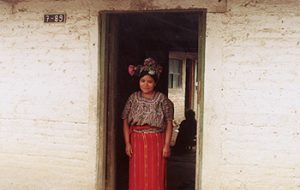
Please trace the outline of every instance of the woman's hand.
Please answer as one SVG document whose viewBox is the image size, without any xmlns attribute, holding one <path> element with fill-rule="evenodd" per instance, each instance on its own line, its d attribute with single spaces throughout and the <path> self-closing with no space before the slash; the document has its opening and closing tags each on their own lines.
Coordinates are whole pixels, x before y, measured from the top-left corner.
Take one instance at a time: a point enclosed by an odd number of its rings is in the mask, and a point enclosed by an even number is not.
<svg viewBox="0 0 300 190">
<path fill-rule="evenodd" d="M 131 157 L 133 152 L 132 149 L 130 142 L 130 131 L 127 119 L 124 119 L 123 122 L 123 133 L 126 147 L 125 150 L 126 154 L 130 157 Z"/>
<path fill-rule="evenodd" d="M 167 125 L 165 139 L 165 144 L 163 148 L 163 157 L 167 158 L 169 157 L 171 153 L 170 146 L 170 142 L 171 140 L 173 127 L 172 120 L 168 120 Z"/>
<path fill-rule="evenodd" d="M 130 157 L 132 157 L 132 153 L 133 153 L 132 149 L 131 144 L 127 143 L 129 144 L 126 144 L 126 154 Z"/>
<path fill-rule="evenodd" d="M 168 145 L 164 145 L 163 150 L 163 156 L 164 158 L 168 158 L 170 156 L 171 152 L 170 146 Z"/>
</svg>

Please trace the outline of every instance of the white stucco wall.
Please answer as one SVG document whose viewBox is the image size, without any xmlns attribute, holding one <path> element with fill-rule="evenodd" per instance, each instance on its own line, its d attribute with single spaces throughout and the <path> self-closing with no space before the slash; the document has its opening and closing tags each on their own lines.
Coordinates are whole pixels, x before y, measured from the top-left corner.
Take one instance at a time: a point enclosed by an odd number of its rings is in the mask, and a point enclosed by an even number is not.
<svg viewBox="0 0 300 190">
<path fill-rule="evenodd" d="M 97 169 L 103 155 L 97 155 L 97 148 L 101 149 L 101 128 L 97 124 L 97 103 L 99 50 L 98 37 L 98 11 L 105 10 L 183 9 L 208 7 L 206 45 L 204 122 L 203 135 L 203 156 L 201 182 L 202 190 L 295 190 L 300 188 L 300 154 L 299 150 L 300 124 L 299 120 L 300 112 L 300 65 L 300 17 L 298 9 L 300 5 L 299 0 L 282 1 L 278 0 L 268 1 L 228 1 L 226 13 L 212 13 L 224 10 L 224 1 L 195 1 L 173 1 L 168 0 L 138 1 L 88 1 L 78 0 L 55 1 L 21 0 L 17 3 L 0 1 L 0 178 L 0 189 L 11 190 L 95 190 L 97 185 Z M 44 13 L 65 12 L 68 21 L 64 24 L 43 24 Z"/>
<path fill-rule="evenodd" d="M 293 190 L 300 189 L 300 154 L 299 150 L 300 144 L 300 55 L 300 17 L 299 12 L 300 2 L 296 0 L 292 1 L 229 1 L 228 2 L 228 12 L 221 14 L 207 14 L 207 35 L 204 121 L 203 184 L 203 190 L 256 190 L 260 189 L 269 190 Z"/>
<path fill-rule="evenodd" d="M 0 189 L 7 190 L 47 190 L 51 189 L 56 190 L 91 190 L 95 189 L 96 179 L 96 141 L 97 129 L 95 123 L 95 101 L 97 93 L 97 80 L 93 78 L 93 72 L 97 73 L 97 69 L 92 70 L 94 63 L 97 67 L 97 58 L 93 60 L 91 54 L 97 46 L 97 36 L 92 37 L 93 32 L 97 25 L 97 11 L 93 18 L 89 4 L 84 1 L 71 2 L 53 1 L 27 1 L 14 4 L 0 2 L 0 169 Z M 66 12 L 68 16 L 66 24 L 43 24 L 43 14 Z"/>
</svg>

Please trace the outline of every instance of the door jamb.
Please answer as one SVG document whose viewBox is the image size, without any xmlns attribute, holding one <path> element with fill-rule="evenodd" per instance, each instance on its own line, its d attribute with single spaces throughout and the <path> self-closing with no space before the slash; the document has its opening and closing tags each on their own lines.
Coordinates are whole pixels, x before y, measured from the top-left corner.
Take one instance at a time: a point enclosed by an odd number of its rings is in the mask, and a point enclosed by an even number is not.
<svg viewBox="0 0 300 190">
<path fill-rule="evenodd" d="M 202 190 L 202 184 L 203 162 L 203 142 L 204 114 L 204 90 L 205 68 L 205 61 L 206 27 L 206 13 L 207 15 L 206 9 L 199 14 L 198 25 L 198 67 L 197 65 L 198 73 L 198 85 L 197 94 L 198 92 L 197 99 L 197 110 L 199 114 L 197 119 L 198 123 L 197 130 L 197 137 L 196 164 L 196 176 L 195 183 L 196 181 L 195 188 L 197 190 Z"/>
<path fill-rule="evenodd" d="M 105 63 L 106 63 L 106 25 L 106 14 L 99 14 L 98 18 L 99 20 L 98 25 L 99 23 L 99 49 L 99 70 L 98 79 L 99 83 L 98 88 L 98 94 L 97 96 L 99 101 L 98 105 L 99 109 L 97 110 L 98 114 L 99 121 L 97 133 L 97 137 L 96 141 L 97 143 L 96 147 L 97 151 L 97 169 L 96 190 L 106 190 L 106 155 L 107 127 L 107 119 L 106 115 L 107 105 L 107 82 L 108 68 Z"/>
</svg>

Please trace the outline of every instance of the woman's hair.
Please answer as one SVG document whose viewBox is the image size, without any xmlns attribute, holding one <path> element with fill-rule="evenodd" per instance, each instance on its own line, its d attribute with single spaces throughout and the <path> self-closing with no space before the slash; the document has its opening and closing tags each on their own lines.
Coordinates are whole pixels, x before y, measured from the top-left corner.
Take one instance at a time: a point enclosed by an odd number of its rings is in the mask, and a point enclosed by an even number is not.
<svg viewBox="0 0 300 190">
<path fill-rule="evenodd" d="M 158 77 L 156 74 L 151 75 L 151 73 L 150 75 L 148 71 L 142 71 L 139 76 L 139 80 L 140 79 L 146 75 L 147 75 L 153 78 L 155 82 L 156 83 L 157 83 L 159 78 Z"/>
</svg>

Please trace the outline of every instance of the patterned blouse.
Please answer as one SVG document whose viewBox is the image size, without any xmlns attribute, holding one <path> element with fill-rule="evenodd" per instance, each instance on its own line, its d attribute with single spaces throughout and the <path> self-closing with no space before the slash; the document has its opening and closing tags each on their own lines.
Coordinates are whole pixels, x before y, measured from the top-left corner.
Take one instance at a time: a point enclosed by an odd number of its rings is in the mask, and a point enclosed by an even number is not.
<svg viewBox="0 0 300 190">
<path fill-rule="evenodd" d="M 164 129 L 168 120 L 174 120 L 174 106 L 172 102 L 162 93 L 156 92 L 152 99 L 148 99 L 142 96 L 142 91 L 137 91 L 130 95 L 125 105 L 122 115 L 122 119 L 128 119 L 128 123 L 130 126 L 141 125 L 145 125 L 147 124 L 151 126 L 162 128 Z"/>
</svg>

